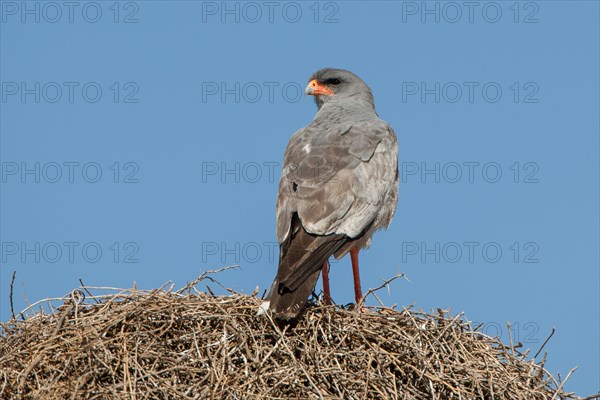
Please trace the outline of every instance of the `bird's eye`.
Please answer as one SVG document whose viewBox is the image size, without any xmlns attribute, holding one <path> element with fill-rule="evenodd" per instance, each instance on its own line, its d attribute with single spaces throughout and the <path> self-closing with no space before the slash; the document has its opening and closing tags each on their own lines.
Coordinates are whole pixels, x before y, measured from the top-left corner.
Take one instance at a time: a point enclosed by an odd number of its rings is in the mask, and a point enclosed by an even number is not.
<svg viewBox="0 0 600 400">
<path fill-rule="evenodd" d="M 330 78 L 332 79 L 327 79 L 325 82 L 325 84 L 333 85 L 337 85 L 341 83 L 341 80 L 337 78 Z"/>
</svg>

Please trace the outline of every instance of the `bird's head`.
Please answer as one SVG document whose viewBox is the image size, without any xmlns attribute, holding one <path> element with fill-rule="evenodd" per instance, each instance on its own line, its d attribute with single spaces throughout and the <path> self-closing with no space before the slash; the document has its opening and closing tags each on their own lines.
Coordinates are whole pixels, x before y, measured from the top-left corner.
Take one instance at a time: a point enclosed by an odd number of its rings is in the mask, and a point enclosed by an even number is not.
<svg viewBox="0 0 600 400">
<path fill-rule="evenodd" d="M 306 87 L 305 94 L 315 96 L 315 101 L 319 109 L 326 103 L 336 103 L 341 104 L 348 101 L 366 102 L 374 107 L 373 97 L 370 88 L 365 84 L 363 80 L 350 71 L 341 69 L 325 68 L 314 73 L 309 79 L 308 85 Z"/>
</svg>

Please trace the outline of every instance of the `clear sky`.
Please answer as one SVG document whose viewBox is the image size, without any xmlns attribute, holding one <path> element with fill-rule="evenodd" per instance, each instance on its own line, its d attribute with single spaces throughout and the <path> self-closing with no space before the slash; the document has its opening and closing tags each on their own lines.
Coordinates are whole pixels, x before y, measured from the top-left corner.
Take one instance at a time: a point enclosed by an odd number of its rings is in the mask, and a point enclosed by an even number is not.
<svg viewBox="0 0 600 400">
<path fill-rule="evenodd" d="M 365 290 L 402 271 L 411 281 L 398 280 L 380 294 L 384 303 L 428 309 L 448 308 L 482 324 L 485 332 L 508 341 L 508 321 L 514 337 L 535 353 L 554 326 L 557 331 L 547 346 L 549 371 L 565 376 L 574 366 L 580 366 L 565 387 L 583 396 L 599 391 L 599 7 L 596 1 L 470 2 L 333 1 L 329 2 L 202 2 L 198 1 L 82 2 L 1 1 L 1 224 L 0 321 L 10 319 L 9 289 L 12 273 L 17 270 L 14 299 L 16 311 L 41 298 L 63 296 L 83 280 L 88 285 L 155 288 L 170 280 L 180 287 L 205 270 L 239 263 L 242 269 L 221 274 L 221 283 L 242 292 L 267 289 L 276 271 L 275 202 L 283 152 L 290 136 L 314 117 L 315 104 L 300 92 L 315 69 L 334 66 L 353 70 L 372 87 L 379 115 L 394 127 L 399 138 L 401 179 L 398 211 L 390 229 L 376 234 L 371 249 L 360 254 Z M 332 296 L 340 304 L 353 300 L 349 258 L 332 264 Z"/>
</svg>

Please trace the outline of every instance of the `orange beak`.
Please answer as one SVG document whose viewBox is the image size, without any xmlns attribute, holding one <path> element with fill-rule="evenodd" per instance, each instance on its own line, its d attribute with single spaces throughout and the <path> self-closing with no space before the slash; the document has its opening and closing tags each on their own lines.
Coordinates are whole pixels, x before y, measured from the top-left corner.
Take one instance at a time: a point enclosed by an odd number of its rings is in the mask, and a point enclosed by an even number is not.
<svg viewBox="0 0 600 400">
<path fill-rule="evenodd" d="M 332 95 L 335 93 L 326 86 L 319 83 L 318 83 L 316 79 L 312 79 L 308 84 L 305 89 L 305 94 L 310 95 L 316 96 L 321 95 Z"/>
</svg>

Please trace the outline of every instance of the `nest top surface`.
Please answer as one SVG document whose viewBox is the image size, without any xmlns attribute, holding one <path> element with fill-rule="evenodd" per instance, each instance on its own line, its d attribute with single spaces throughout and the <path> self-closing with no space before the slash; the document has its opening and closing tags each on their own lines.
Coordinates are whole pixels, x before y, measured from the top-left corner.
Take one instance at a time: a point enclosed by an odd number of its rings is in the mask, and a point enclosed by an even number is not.
<svg viewBox="0 0 600 400">
<path fill-rule="evenodd" d="M 216 296 L 211 293 L 157 289 L 152 291 L 87 288 L 73 291 L 71 296 L 55 304 L 52 313 L 38 311 L 23 319 L 0 324 L 0 399 L 203 399 L 208 398 L 317 399 L 576 399 L 575 395 L 564 392 L 562 383 L 555 380 L 543 367 L 543 363 L 528 359 L 527 352 L 520 353 L 518 344 L 506 345 L 477 331 L 460 315 L 452 316 L 445 312 L 429 314 L 409 309 L 371 308 L 358 312 L 317 303 L 310 307 L 294 325 L 281 325 L 269 317 L 255 315 L 261 300 L 255 296 L 233 293 L 227 296 Z"/>
</svg>

